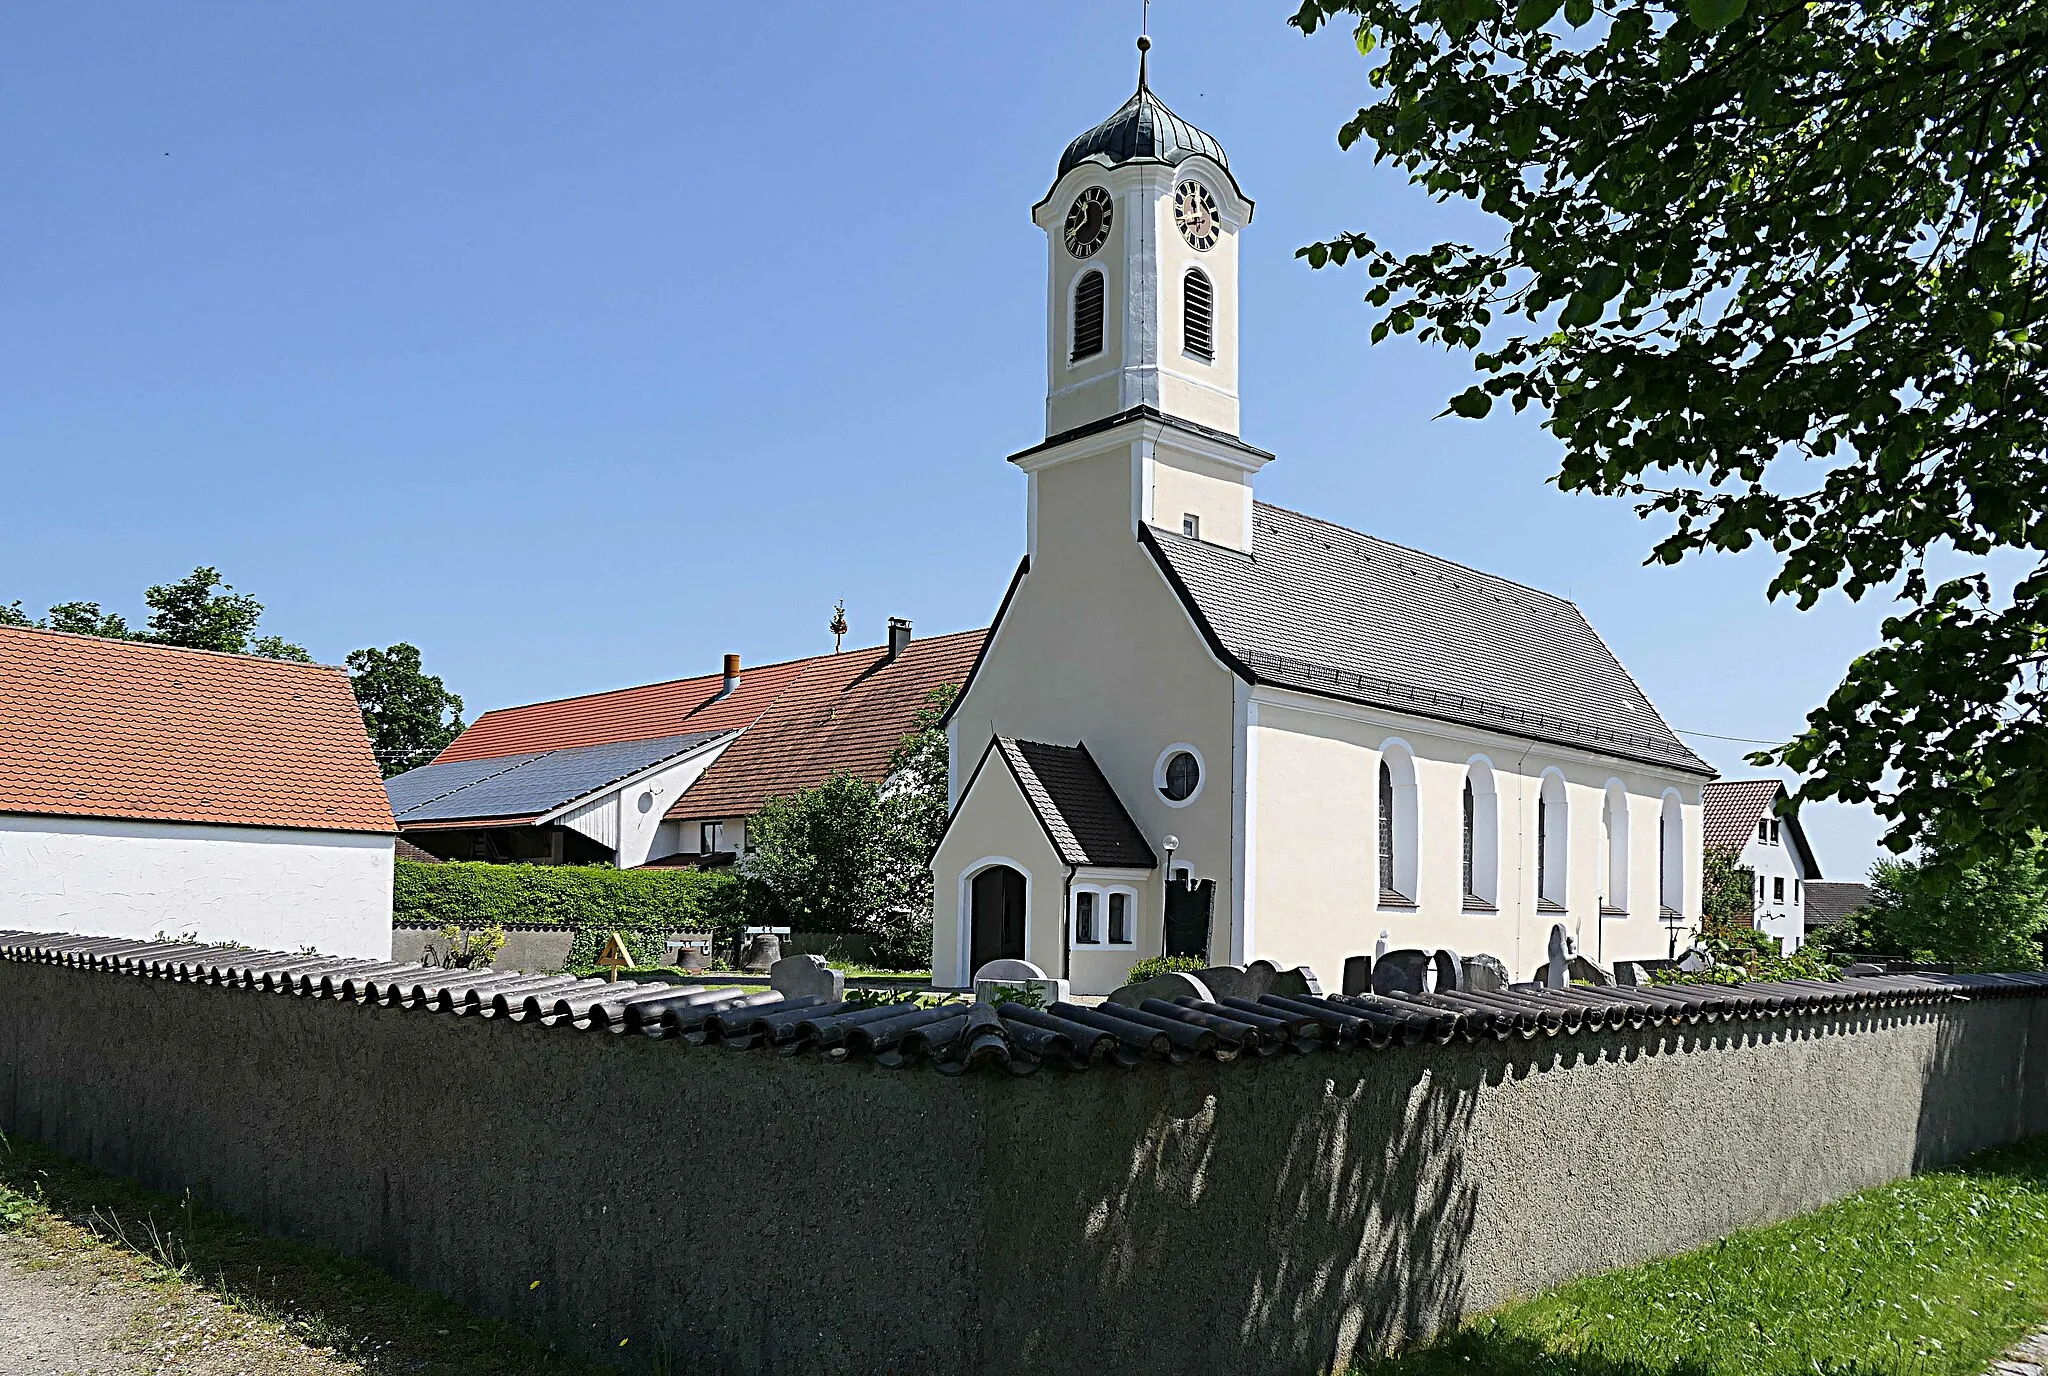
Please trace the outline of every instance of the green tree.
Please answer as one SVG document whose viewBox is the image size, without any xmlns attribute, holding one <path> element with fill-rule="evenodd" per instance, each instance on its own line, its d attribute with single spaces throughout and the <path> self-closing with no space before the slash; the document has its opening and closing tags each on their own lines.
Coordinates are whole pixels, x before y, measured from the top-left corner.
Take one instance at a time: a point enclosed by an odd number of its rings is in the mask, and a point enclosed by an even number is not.
<svg viewBox="0 0 2048 1376">
<path fill-rule="evenodd" d="M 349 653 L 346 663 L 379 766 L 387 778 L 428 763 L 463 730 L 463 699 L 448 690 L 440 677 L 424 673 L 420 649 L 403 641 L 386 649 L 366 648 Z"/>
<path fill-rule="evenodd" d="M 45 620 L 36 624 L 50 630 L 111 639 L 131 639 L 135 636 L 122 615 L 103 611 L 97 602 L 68 602 L 50 606 Z"/>
<path fill-rule="evenodd" d="M 877 962 L 898 969 L 928 968 L 931 957 L 932 880 L 929 861 L 947 822 L 948 747 L 940 722 L 958 690 L 945 684 L 930 693 L 890 759 L 883 782 L 875 784 L 841 772 L 815 788 L 771 800 L 748 822 L 749 853 L 742 872 L 769 892 L 791 925 L 818 931 L 856 933 L 869 936 Z"/>
<path fill-rule="evenodd" d="M 1755 905 L 1755 874 L 1753 869 L 1740 866 L 1738 852 L 1724 847 L 1708 847 L 1703 855 L 1703 915 L 1706 926 L 1724 928 L 1753 926 Z"/>
<path fill-rule="evenodd" d="M 1880 862 L 1871 872 L 1872 902 L 1825 936 L 1833 951 L 1933 962 L 1952 962 L 1967 969 L 2030 970 L 2042 966 L 2042 937 L 2048 930 L 2048 852 L 2039 833 L 2003 853 L 1959 861 L 1936 855 Z"/>
<path fill-rule="evenodd" d="M 0 624 L 26 626 L 104 638 L 146 641 L 175 646 L 306 662 L 313 659 L 305 649 L 280 637 L 254 634 L 265 608 L 254 597 L 235 593 L 214 568 L 202 566 L 175 583 L 149 587 L 144 598 L 152 612 L 145 630 L 134 630 L 121 614 L 104 611 L 98 602 L 74 601 L 52 605 L 44 618 L 32 621 L 21 610 L 19 600 L 0 608 Z"/>
<path fill-rule="evenodd" d="M 1672 522 L 1650 558 L 1671 564 L 1699 551 L 1769 546 L 1776 567 L 1767 591 L 1808 608 L 1828 590 L 1895 593 L 1900 608 L 1795 740 L 1760 756 L 1805 774 L 1801 797 L 1874 802 L 1899 853 L 1941 831 L 1943 863 L 1997 850 L 2048 823 L 2048 379 L 2036 331 L 2048 290 L 2043 186 L 2048 184 L 2048 9 L 2034 0 L 1561 0 L 1304 0 L 1292 21 L 1307 32 L 1344 19 L 1370 62 L 1371 99 L 1339 132 L 1344 148 L 1362 139 L 1436 198 L 1468 200 L 1500 226 L 1499 240 L 1398 253 L 1357 232 L 1303 248 L 1311 265 L 1365 263 L 1376 340 L 1405 333 L 1469 354 L 1479 379 L 1449 401 L 1448 412 L 1478 418 L 1499 401 L 1538 410 L 1563 448 L 1560 488 L 1636 499 L 1643 514 Z M 2008 589 L 1993 584 L 1989 558 L 2019 550 L 2028 568 Z M 1930 573 L 1930 554 L 1957 576 Z"/>
</svg>

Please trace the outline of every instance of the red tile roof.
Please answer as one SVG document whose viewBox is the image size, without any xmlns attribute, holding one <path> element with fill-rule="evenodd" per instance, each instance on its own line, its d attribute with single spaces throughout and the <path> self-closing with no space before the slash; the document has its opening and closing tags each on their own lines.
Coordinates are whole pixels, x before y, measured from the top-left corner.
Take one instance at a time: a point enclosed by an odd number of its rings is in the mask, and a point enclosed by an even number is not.
<svg viewBox="0 0 2048 1376">
<path fill-rule="evenodd" d="M 767 797 L 818 784 L 840 769 L 876 781 L 933 687 L 963 683 L 988 633 L 984 629 L 913 640 L 898 660 L 889 661 L 882 646 L 743 669 L 739 687 L 729 698 L 716 699 L 724 680 L 716 674 L 493 711 L 483 714 L 436 758 L 439 763 L 637 740 L 711 730 L 742 729 L 742 734 L 666 814 L 671 819 L 718 819 L 751 815 Z"/>
<path fill-rule="evenodd" d="M 0 628 L 0 812 L 382 833 L 397 831 L 347 674 L 338 668 L 32 630 Z"/>
<path fill-rule="evenodd" d="M 814 660 L 799 660 L 742 670 L 740 686 L 729 698 L 718 699 L 723 677 L 716 674 L 490 711 L 480 716 L 435 758 L 436 764 L 744 727 L 756 719 Z"/>
<path fill-rule="evenodd" d="M 1784 790 L 1783 782 L 1774 778 L 1708 782 L 1703 789 L 1703 840 L 1705 848 L 1741 851 L 1759 821 Z"/>
<path fill-rule="evenodd" d="M 933 688 L 963 683 L 987 635 L 985 629 L 914 641 L 892 662 L 880 647 L 806 661 L 803 672 L 668 810 L 668 819 L 705 820 L 751 816 L 768 798 L 811 787 L 842 771 L 877 783 Z"/>
</svg>

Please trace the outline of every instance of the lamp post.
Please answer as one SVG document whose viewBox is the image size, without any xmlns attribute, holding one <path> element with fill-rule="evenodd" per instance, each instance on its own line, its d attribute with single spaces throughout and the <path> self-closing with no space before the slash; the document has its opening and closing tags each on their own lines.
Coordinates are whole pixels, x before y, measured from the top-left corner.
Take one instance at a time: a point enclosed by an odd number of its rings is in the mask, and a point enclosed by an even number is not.
<svg viewBox="0 0 2048 1376">
<path fill-rule="evenodd" d="M 1170 905 L 1170 888 L 1172 881 L 1172 859 L 1175 852 L 1179 847 L 1179 837 L 1168 834 L 1163 839 L 1163 848 L 1165 852 L 1164 883 L 1162 890 L 1162 958 L 1168 954 L 1168 944 L 1167 915 Z"/>
</svg>

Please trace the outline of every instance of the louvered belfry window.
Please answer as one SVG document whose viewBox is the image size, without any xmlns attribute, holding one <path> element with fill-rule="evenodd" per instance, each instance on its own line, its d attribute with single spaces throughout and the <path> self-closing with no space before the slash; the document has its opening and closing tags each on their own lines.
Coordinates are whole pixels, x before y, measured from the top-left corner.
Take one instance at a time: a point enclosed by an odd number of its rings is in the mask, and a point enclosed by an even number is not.
<svg viewBox="0 0 2048 1376">
<path fill-rule="evenodd" d="M 1391 771 L 1387 763 L 1382 761 L 1379 767 L 1378 789 L 1379 793 L 1379 854 L 1380 886 L 1383 894 L 1393 893 L 1395 888 L 1394 803 L 1395 797 Z"/>
<path fill-rule="evenodd" d="M 1184 278 L 1184 348 L 1187 353 L 1206 362 L 1214 360 L 1214 292 L 1210 280 L 1200 270 L 1190 269 Z"/>
<path fill-rule="evenodd" d="M 1102 353 L 1104 340 L 1105 278 L 1099 270 L 1086 273 L 1076 288 L 1074 302 L 1071 361 L 1078 361 Z"/>
</svg>

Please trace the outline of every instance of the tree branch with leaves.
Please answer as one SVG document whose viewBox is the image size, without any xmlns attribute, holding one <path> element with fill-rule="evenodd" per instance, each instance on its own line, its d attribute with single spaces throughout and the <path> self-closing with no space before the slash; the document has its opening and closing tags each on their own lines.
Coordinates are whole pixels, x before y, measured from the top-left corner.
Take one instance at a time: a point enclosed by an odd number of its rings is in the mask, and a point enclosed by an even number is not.
<svg viewBox="0 0 2048 1376">
<path fill-rule="evenodd" d="M 1364 142 L 1437 198 L 1470 200 L 1501 224 L 1499 241 L 1396 253 L 1365 233 L 1344 233 L 1300 250 L 1313 267 L 1363 264 L 1376 341 L 1407 333 L 1469 356 L 1479 379 L 1450 399 L 1445 413 L 1478 419 L 1499 403 L 1537 411 L 1564 451 L 1554 481 L 1564 490 L 1623 497 L 1670 526 L 1648 557 L 1669 565 L 1704 551 L 1768 547 L 1777 561 L 1767 594 L 1810 608 L 1827 592 L 1895 595 L 1900 608 L 1798 737 L 1752 761 L 1787 764 L 1807 777 L 1797 797 L 1874 803 L 1900 852 L 1942 830 L 1945 856 L 2013 845 L 2048 821 L 2048 724 L 2040 719 L 2048 638 L 2048 381 L 2037 336 L 2046 303 L 2048 8 L 2030 1 L 1807 3 L 1803 0 L 1305 0 L 1292 21 L 1309 34 L 1343 21 L 1367 60 L 1373 97 L 1339 132 L 1342 147 Z M 1988 560 L 2017 550 L 2032 569 L 2005 588 L 1993 582 Z"/>
</svg>

